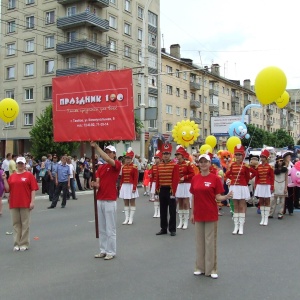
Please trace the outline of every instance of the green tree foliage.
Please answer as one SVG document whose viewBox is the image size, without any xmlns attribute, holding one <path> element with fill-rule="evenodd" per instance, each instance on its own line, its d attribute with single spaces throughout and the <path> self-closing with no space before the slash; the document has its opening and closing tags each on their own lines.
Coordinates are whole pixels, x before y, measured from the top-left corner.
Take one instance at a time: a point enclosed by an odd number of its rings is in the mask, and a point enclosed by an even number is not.
<svg viewBox="0 0 300 300">
<path fill-rule="evenodd" d="M 30 132 L 31 152 L 35 157 L 40 158 L 44 155 L 51 153 L 57 153 L 59 156 L 66 153 L 72 155 L 74 151 L 78 149 L 80 143 L 74 142 L 62 142 L 56 143 L 53 139 L 53 125 L 52 104 L 46 108 L 44 113 L 39 117 L 38 117 L 35 125 Z"/>
<path fill-rule="evenodd" d="M 247 127 L 248 132 L 250 135 L 250 139 L 243 139 L 242 142 L 243 145 L 249 147 L 249 146 L 253 148 L 262 148 L 264 144 L 265 145 L 272 146 L 276 148 L 281 148 L 290 145 L 294 145 L 294 143 L 293 139 L 288 133 L 288 132 L 282 129 L 276 130 L 276 131 L 272 133 L 259 128 L 251 124 L 248 124 Z"/>
</svg>

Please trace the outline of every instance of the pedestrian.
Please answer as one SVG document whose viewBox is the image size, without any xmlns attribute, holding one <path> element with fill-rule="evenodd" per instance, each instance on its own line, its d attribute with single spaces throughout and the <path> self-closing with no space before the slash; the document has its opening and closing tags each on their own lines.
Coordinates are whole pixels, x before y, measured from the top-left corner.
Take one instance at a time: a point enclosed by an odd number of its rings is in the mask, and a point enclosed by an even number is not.
<svg viewBox="0 0 300 300">
<path fill-rule="evenodd" d="M 294 198 L 296 198 L 297 189 L 292 181 L 291 176 L 288 176 L 288 194 L 285 200 L 284 215 L 285 213 L 287 208 L 289 215 L 293 215 L 294 207 Z M 287 167 L 288 171 L 288 175 L 290 175 L 291 169 L 292 169 L 294 165 L 291 160 L 293 152 L 288 150 L 289 151 L 284 152 L 282 156 L 286 167 Z"/>
<path fill-rule="evenodd" d="M 67 165 L 69 166 L 70 170 L 70 183 L 71 195 L 73 200 L 77 200 L 76 194 L 75 191 L 76 190 L 75 185 L 75 172 L 74 167 L 72 163 L 72 158 L 73 157 L 69 156 L 67 158 Z M 67 198 L 70 198 L 70 192 L 68 188 Z"/>
<path fill-rule="evenodd" d="M 147 166 L 145 170 L 144 169 L 143 181 L 144 193 L 144 197 L 145 195 L 149 196 L 150 194 L 150 185 L 149 187 L 150 183 L 149 170 L 150 169 L 148 165 Z"/>
<path fill-rule="evenodd" d="M 55 182 L 56 178 L 57 171 L 58 165 L 58 158 L 57 154 L 53 154 L 52 158 L 52 162 L 50 166 L 49 175 L 49 201 L 52 202 L 54 197 L 54 194 L 56 186 Z"/>
<path fill-rule="evenodd" d="M 46 167 L 46 162 L 47 158 L 46 156 L 42 156 L 41 163 L 41 167 L 39 175 L 41 179 L 42 183 L 42 194 L 48 194 L 48 186 L 46 173 L 48 173 L 48 169 Z"/>
<path fill-rule="evenodd" d="M 221 179 L 216 175 L 210 172 L 211 159 L 208 154 L 203 154 L 199 156 L 200 173 L 196 175 L 192 178 L 190 191 L 192 195 L 191 223 L 195 224 L 196 246 L 196 264 L 194 272 L 194 275 L 199 275 L 204 274 L 205 276 L 209 276 L 215 279 L 218 278 L 217 259 L 217 240 L 218 218 L 218 208 L 217 201 L 220 202 L 230 198 L 233 194 L 232 190 L 226 195 L 221 195 L 224 191 L 223 185 Z"/>
<path fill-rule="evenodd" d="M 18 156 L 19 155 L 13 154 L 12 155 L 12 159 L 9 160 L 9 176 L 16 172 L 16 160 Z"/>
<path fill-rule="evenodd" d="M 271 195 L 274 190 L 274 172 L 273 168 L 269 165 L 267 161 L 270 154 L 267 149 L 263 149 L 260 155 L 261 164 L 259 164 L 256 170 L 255 185 L 256 185 L 255 192 L 255 196 L 259 197 L 259 201 L 261 214 L 261 220 L 260 225 L 264 225 L 264 226 L 268 225 L 268 219 L 270 211 L 270 199 Z"/>
<path fill-rule="evenodd" d="M 133 222 L 133 218 L 136 210 L 136 206 L 135 199 L 139 197 L 139 194 L 137 189 L 138 179 L 138 171 L 137 166 L 133 164 L 134 153 L 131 147 L 129 147 L 125 155 L 125 162 L 121 172 L 121 185 L 119 197 L 124 199 L 124 205 L 125 221 L 121 224 L 126 225 L 126 224 L 131 225 Z"/>
<path fill-rule="evenodd" d="M 61 159 L 61 163 L 57 165 L 57 171 L 55 179 L 55 185 L 56 185 L 52 203 L 48 208 L 48 209 L 52 209 L 56 207 L 61 191 L 63 192 L 63 199 L 61 204 L 61 208 L 65 208 L 67 199 L 67 193 L 70 187 L 70 169 L 68 165 L 67 164 L 67 156 L 63 155 Z"/>
<path fill-rule="evenodd" d="M 11 153 L 7 153 L 6 156 L 7 157 L 3 160 L 2 164 L 2 168 L 4 171 L 7 177 L 8 180 L 9 176 L 9 162 L 12 158 L 12 154 Z"/>
<path fill-rule="evenodd" d="M 16 172 L 15 172 L 9 176 L 8 181 L 5 174 L 2 175 L 4 182 L 5 191 L 10 192 L 9 205 L 11 213 L 14 232 L 14 251 L 23 251 L 28 250 L 29 246 L 29 237 L 30 217 L 30 213 L 34 206 L 35 196 L 35 192 L 39 189 L 35 178 L 31 172 L 26 171 L 25 165 L 26 161 L 24 157 L 18 157 L 16 160 L 17 168 Z"/>
<path fill-rule="evenodd" d="M 5 189 L 4 188 L 3 174 L 6 174 L 4 170 L 0 169 L 0 216 L 2 216 L 3 207 L 2 198 L 4 194 Z"/>
<path fill-rule="evenodd" d="M 184 159 L 188 154 L 185 149 L 181 146 L 177 147 L 175 155 L 178 161 L 179 171 L 179 182 L 176 193 L 176 197 L 178 201 L 178 208 L 179 224 L 176 229 L 184 229 L 184 230 L 188 228 L 189 213 L 190 203 L 190 189 L 191 181 L 194 175 L 195 175 L 194 170 L 189 161 L 187 161 Z"/>
<path fill-rule="evenodd" d="M 97 182 L 92 182 L 92 186 L 97 189 L 97 209 L 98 215 L 99 237 L 99 243 L 100 253 L 96 254 L 94 258 L 103 258 L 106 260 L 110 260 L 114 258 L 116 254 L 116 209 L 117 191 L 116 184 L 121 168 L 121 163 L 116 156 L 116 148 L 111 145 L 105 147 L 104 151 L 93 141 L 89 144 L 96 149 L 101 157 L 106 163 L 98 167 L 95 177 Z"/>
<path fill-rule="evenodd" d="M 161 230 L 155 235 L 162 235 L 167 234 L 167 230 L 168 228 L 171 236 L 176 236 L 176 200 L 175 196 L 177 188 L 179 181 L 179 166 L 174 162 L 170 159 L 172 150 L 172 144 L 166 143 L 162 145 L 161 153 L 163 154 L 162 161 L 158 166 L 157 178 L 156 183 L 156 192 L 159 196 L 160 206 L 160 224 Z M 168 218 L 168 210 L 169 212 L 169 221 Z"/>
<path fill-rule="evenodd" d="M 81 162 L 78 159 L 76 155 L 74 155 L 75 171 L 75 177 L 78 190 L 82 191 L 83 190 L 80 179 L 81 168 L 80 166 Z"/>
</svg>

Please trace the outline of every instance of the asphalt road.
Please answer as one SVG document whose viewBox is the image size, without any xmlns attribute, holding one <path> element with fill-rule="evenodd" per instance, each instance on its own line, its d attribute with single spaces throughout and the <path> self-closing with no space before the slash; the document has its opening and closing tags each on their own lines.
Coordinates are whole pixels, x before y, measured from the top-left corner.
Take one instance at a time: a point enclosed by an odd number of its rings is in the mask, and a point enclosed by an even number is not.
<svg viewBox="0 0 300 300">
<path fill-rule="evenodd" d="M 13 244 L 12 235 L 5 235 L 12 230 L 9 208 L 4 203 L 4 213 L 0 220 L 0 300 L 41 300 L 56 299 L 89 300 L 98 299 L 102 300 L 169 299 L 232 299 L 300 299 L 299 287 L 300 267 L 298 254 L 300 248 L 299 229 L 300 213 L 295 211 L 294 216 L 285 216 L 283 220 L 273 219 L 269 221 L 269 226 L 259 226 L 260 217 L 254 208 L 248 208 L 244 236 L 232 236 L 233 224 L 228 208 L 223 208 L 224 214 L 219 221 L 218 264 L 219 276 L 217 280 L 203 276 L 194 277 L 193 272 L 195 256 L 194 229 L 192 225 L 186 230 L 179 230 L 176 237 L 154 235 L 159 229 L 159 219 L 153 219 L 153 205 L 146 196 L 141 196 L 137 201 L 137 209 L 133 225 L 122 225 L 124 216 L 122 212 L 123 204 L 121 199 L 118 200 L 117 225 L 117 256 L 111 262 L 93 258 L 98 251 L 98 241 L 95 236 L 92 192 L 78 192 L 78 200 L 69 200 L 65 209 L 61 209 L 59 205 L 56 209 L 48 210 L 49 201 L 43 196 L 37 196 L 36 206 L 32 214 L 31 229 L 31 248 L 25 252 L 12 252 Z M 143 190 L 139 188 L 140 195 Z"/>
</svg>

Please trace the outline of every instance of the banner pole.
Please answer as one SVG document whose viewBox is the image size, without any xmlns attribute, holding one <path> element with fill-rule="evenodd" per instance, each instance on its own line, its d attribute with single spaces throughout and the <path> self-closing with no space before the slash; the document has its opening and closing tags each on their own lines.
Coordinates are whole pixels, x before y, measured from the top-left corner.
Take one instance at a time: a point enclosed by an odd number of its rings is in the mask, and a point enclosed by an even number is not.
<svg viewBox="0 0 300 300">
<path fill-rule="evenodd" d="M 96 187 L 94 186 L 93 190 L 94 200 L 94 208 L 95 222 L 95 226 L 96 238 L 99 238 L 98 218 L 97 203 Z M 96 171 L 95 160 L 95 148 L 93 147 L 91 147 L 92 153 L 92 158 L 93 174 L 93 178 L 92 178 L 94 182 L 96 181 L 96 177 L 95 175 Z"/>
</svg>

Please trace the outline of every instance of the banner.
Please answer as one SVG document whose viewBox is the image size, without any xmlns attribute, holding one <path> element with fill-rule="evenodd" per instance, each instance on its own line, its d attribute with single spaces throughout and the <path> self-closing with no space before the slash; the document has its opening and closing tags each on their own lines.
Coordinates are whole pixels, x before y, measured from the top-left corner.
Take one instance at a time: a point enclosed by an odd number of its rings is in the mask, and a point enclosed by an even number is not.
<svg viewBox="0 0 300 300">
<path fill-rule="evenodd" d="M 135 140 L 134 101 L 133 96 L 132 71 L 129 69 L 119 71 L 97 72 L 53 78 L 52 82 L 53 92 L 53 119 L 54 141 L 57 142 L 115 140 Z"/>
</svg>

